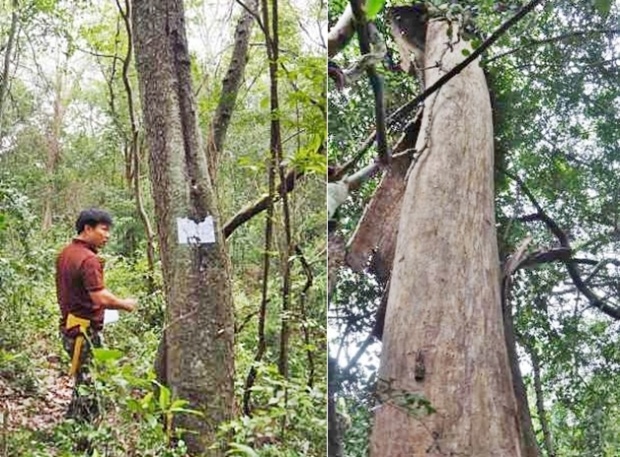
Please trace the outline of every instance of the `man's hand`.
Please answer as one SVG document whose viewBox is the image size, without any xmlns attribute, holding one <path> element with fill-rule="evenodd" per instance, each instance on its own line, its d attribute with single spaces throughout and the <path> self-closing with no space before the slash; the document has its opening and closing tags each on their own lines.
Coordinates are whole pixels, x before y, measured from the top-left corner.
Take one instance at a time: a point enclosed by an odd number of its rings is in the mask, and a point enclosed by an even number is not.
<svg viewBox="0 0 620 457">
<path fill-rule="evenodd" d="M 138 303 L 136 299 L 130 298 L 122 300 L 123 304 L 123 310 L 129 312 L 133 312 L 135 309 Z"/>
<path fill-rule="evenodd" d="M 107 289 L 104 289 L 89 293 L 92 300 L 95 305 L 105 309 L 113 309 L 131 312 L 135 310 L 137 304 L 137 300 L 132 298 L 122 299 L 116 296 Z"/>
</svg>

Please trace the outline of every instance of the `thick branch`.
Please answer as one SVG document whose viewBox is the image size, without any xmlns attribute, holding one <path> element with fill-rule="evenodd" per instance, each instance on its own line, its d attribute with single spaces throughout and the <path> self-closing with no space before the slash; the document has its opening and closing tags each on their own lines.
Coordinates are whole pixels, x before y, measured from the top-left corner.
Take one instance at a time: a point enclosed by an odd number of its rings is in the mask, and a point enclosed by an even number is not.
<svg viewBox="0 0 620 457">
<path fill-rule="evenodd" d="M 345 47 L 355 31 L 353 18 L 353 14 L 350 3 L 348 4 L 336 24 L 329 30 L 328 37 L 328 57 L 332 58 L 340 52 Z"/>
<path fill-rule="evenodd" d="M 390 125 L 406 116 L 419 104 L 439 89 L 471 63 L 475 60 L 485 51 L 489 48 L 505 33 L 544 0 L 533 0 L 522 8 L 518 13 L 503 24 L 488 38 L 464 60 L 449 71 L 421 94 L 398 109 L 387 118 Z"/>
<path fill-rule="evenodd" d="M 564 263 L 574 284 L 577 288 L 587 299 L 591 306 L 595 307 L 611 317 L 620 320 L 620 309 L 609 305 L 601 299 L 590 289 L 582 278 L 576 263 L 568 261 Z M 557 224 L 554 220 L 550 218 L 524 183 L 519 177 L 504 170 L 505 174 L 516 182 L 538 212 L 540 219 L 554 235 L 559 241 L 561 246 L 570 250 L 571 248 L 567 235 Z"/>
<path fill-rule="evenodd" d="M 284 185 L 280 184 L 277 194 L 279 194 L 272 199 L 269 195 L 266 195 L 241 210 L 223 225 L 223 233 L 225 238 L 228 238 L 237 228 L 265 210 L 269 208 L 269 206 L 279 199 L 286 193 L 291 192 L 294 188 L 298 179 L 304 177 L 304 172 L 300 172 L 295 170 L 289 170 L 284 181 Z"/>
<path fill-rule="evenodd" d="M 537 5 L 545 0 L 533 0 L 514 16 L 499 27 L 485 42 L 463 61 L 448 72 L 420 95 L 400 107 L 386 118 L 387 127 L 391 127 L 401 119 L 405 117 L 416 107 L 460 72 L 500 38 L 511 27 L 521 19 Z M 377 131 L 370 133 L 361 145 L 355 155 L 355 159 L 350 161 L 332 178 L 338 180 L 352 167 L 372 144 L 376 137 Z M 415 121 L 409 121 L 410 124 Z"/>
<path fill-rule="evenodd" d="M 218 158 L 223 146 L 241 84 L 243 79 L 248 58 L 249 43 L 253 21 L 255 17 L 255 11 L 258 7 L 258 0 L 249 0 L 247 5 L 240 17 L 235 30 L 235 44 L 227 73 L 223 80 L 221 96 L 213 118 L 210 123 L 208 131 L 207 150 L 207 156 L 212 177 L 216 175 Z"/>
</svg>

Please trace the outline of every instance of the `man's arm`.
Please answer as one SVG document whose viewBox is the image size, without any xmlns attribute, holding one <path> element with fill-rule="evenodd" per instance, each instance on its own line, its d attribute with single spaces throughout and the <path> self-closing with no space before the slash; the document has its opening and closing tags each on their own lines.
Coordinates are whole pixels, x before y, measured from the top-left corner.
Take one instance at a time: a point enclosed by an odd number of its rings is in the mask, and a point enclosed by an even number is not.
<svg viewBox="0 0 620 457">
<path fill-rule="evenodd" d="M 100 290 L 89 292 L 90 297 L 96 306 L 106 309 L 113 309 L 126 311 L 130 312 L 134 311 L 137 301 L 134 299 L 122 299 L 116 296 L 106 288 Z"/>
</svg>

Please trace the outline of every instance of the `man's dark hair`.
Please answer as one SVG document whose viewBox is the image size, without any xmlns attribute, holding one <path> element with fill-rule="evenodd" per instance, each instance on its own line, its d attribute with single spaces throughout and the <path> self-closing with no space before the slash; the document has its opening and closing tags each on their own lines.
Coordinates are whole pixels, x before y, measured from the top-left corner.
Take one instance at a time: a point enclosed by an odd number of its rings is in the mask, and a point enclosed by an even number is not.
<svg viewBox="0 0 620 457">
<path fill-rule="evenodd" d="M 83 231 L 85 226 L 96 227 L 97 224 L 105 224 L 112 225 L 113 223 L 111 215 L 108 212 L 94 208 L 92 208 L 85 210 L 81 211 L 75 225 L 76 230 L 79 235 Z"/>
</svg>

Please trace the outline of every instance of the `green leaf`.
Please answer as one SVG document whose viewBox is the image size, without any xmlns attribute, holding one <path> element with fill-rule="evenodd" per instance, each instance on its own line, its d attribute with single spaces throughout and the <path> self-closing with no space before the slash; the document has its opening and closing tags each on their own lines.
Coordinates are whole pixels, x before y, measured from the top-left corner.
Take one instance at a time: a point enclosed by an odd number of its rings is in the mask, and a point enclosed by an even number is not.
<svg viewBox="0 0 620 457">
<path fill-rule="evenodd" d="M 612 0 L 595 0 L 595 7 L 598 11 L 599 15 L 605 18 L 609 15 L 611 8 L 612 4 Z"/>
<path fill-rule="evenodd" d="M 385 0 L 368 0 L 366 8 L 366 16 L 368 20 L 373 20 L 383 7 L 385 3 Z"/>
<path fill-rule="evenodd" d="M 471 53 L 472 52 L 468 49 L 464 49 L 461 51 L 464 57 L 465 55 L 466 57 L 470 55 Z"/>
<path fill-rule="evenodd" d="M 112 361 L 117 360 L 123 357 L 124 353 L 117 349 L 93 348 L 93 354 L 96 361 L 103 362 Z"/>
<path fill-rule="evenodd" d="M 258 457 L 259 455 L 255 450 L 248 446 L 243 444 L 237 443 L 230 443 L 229 445 L 231 449 L 227 453 L 227 455 L 236 456 L 242 455 L 240 456 Z"/>
<path fill-rule="evenodd" d="M 163 412 L 164 411 L 167 410 L 169 405 L 170 405 L 170 391 L 166 386 L 162 385 L 160 385 L 159 390 L 159 406 Z"/>
</svg>

